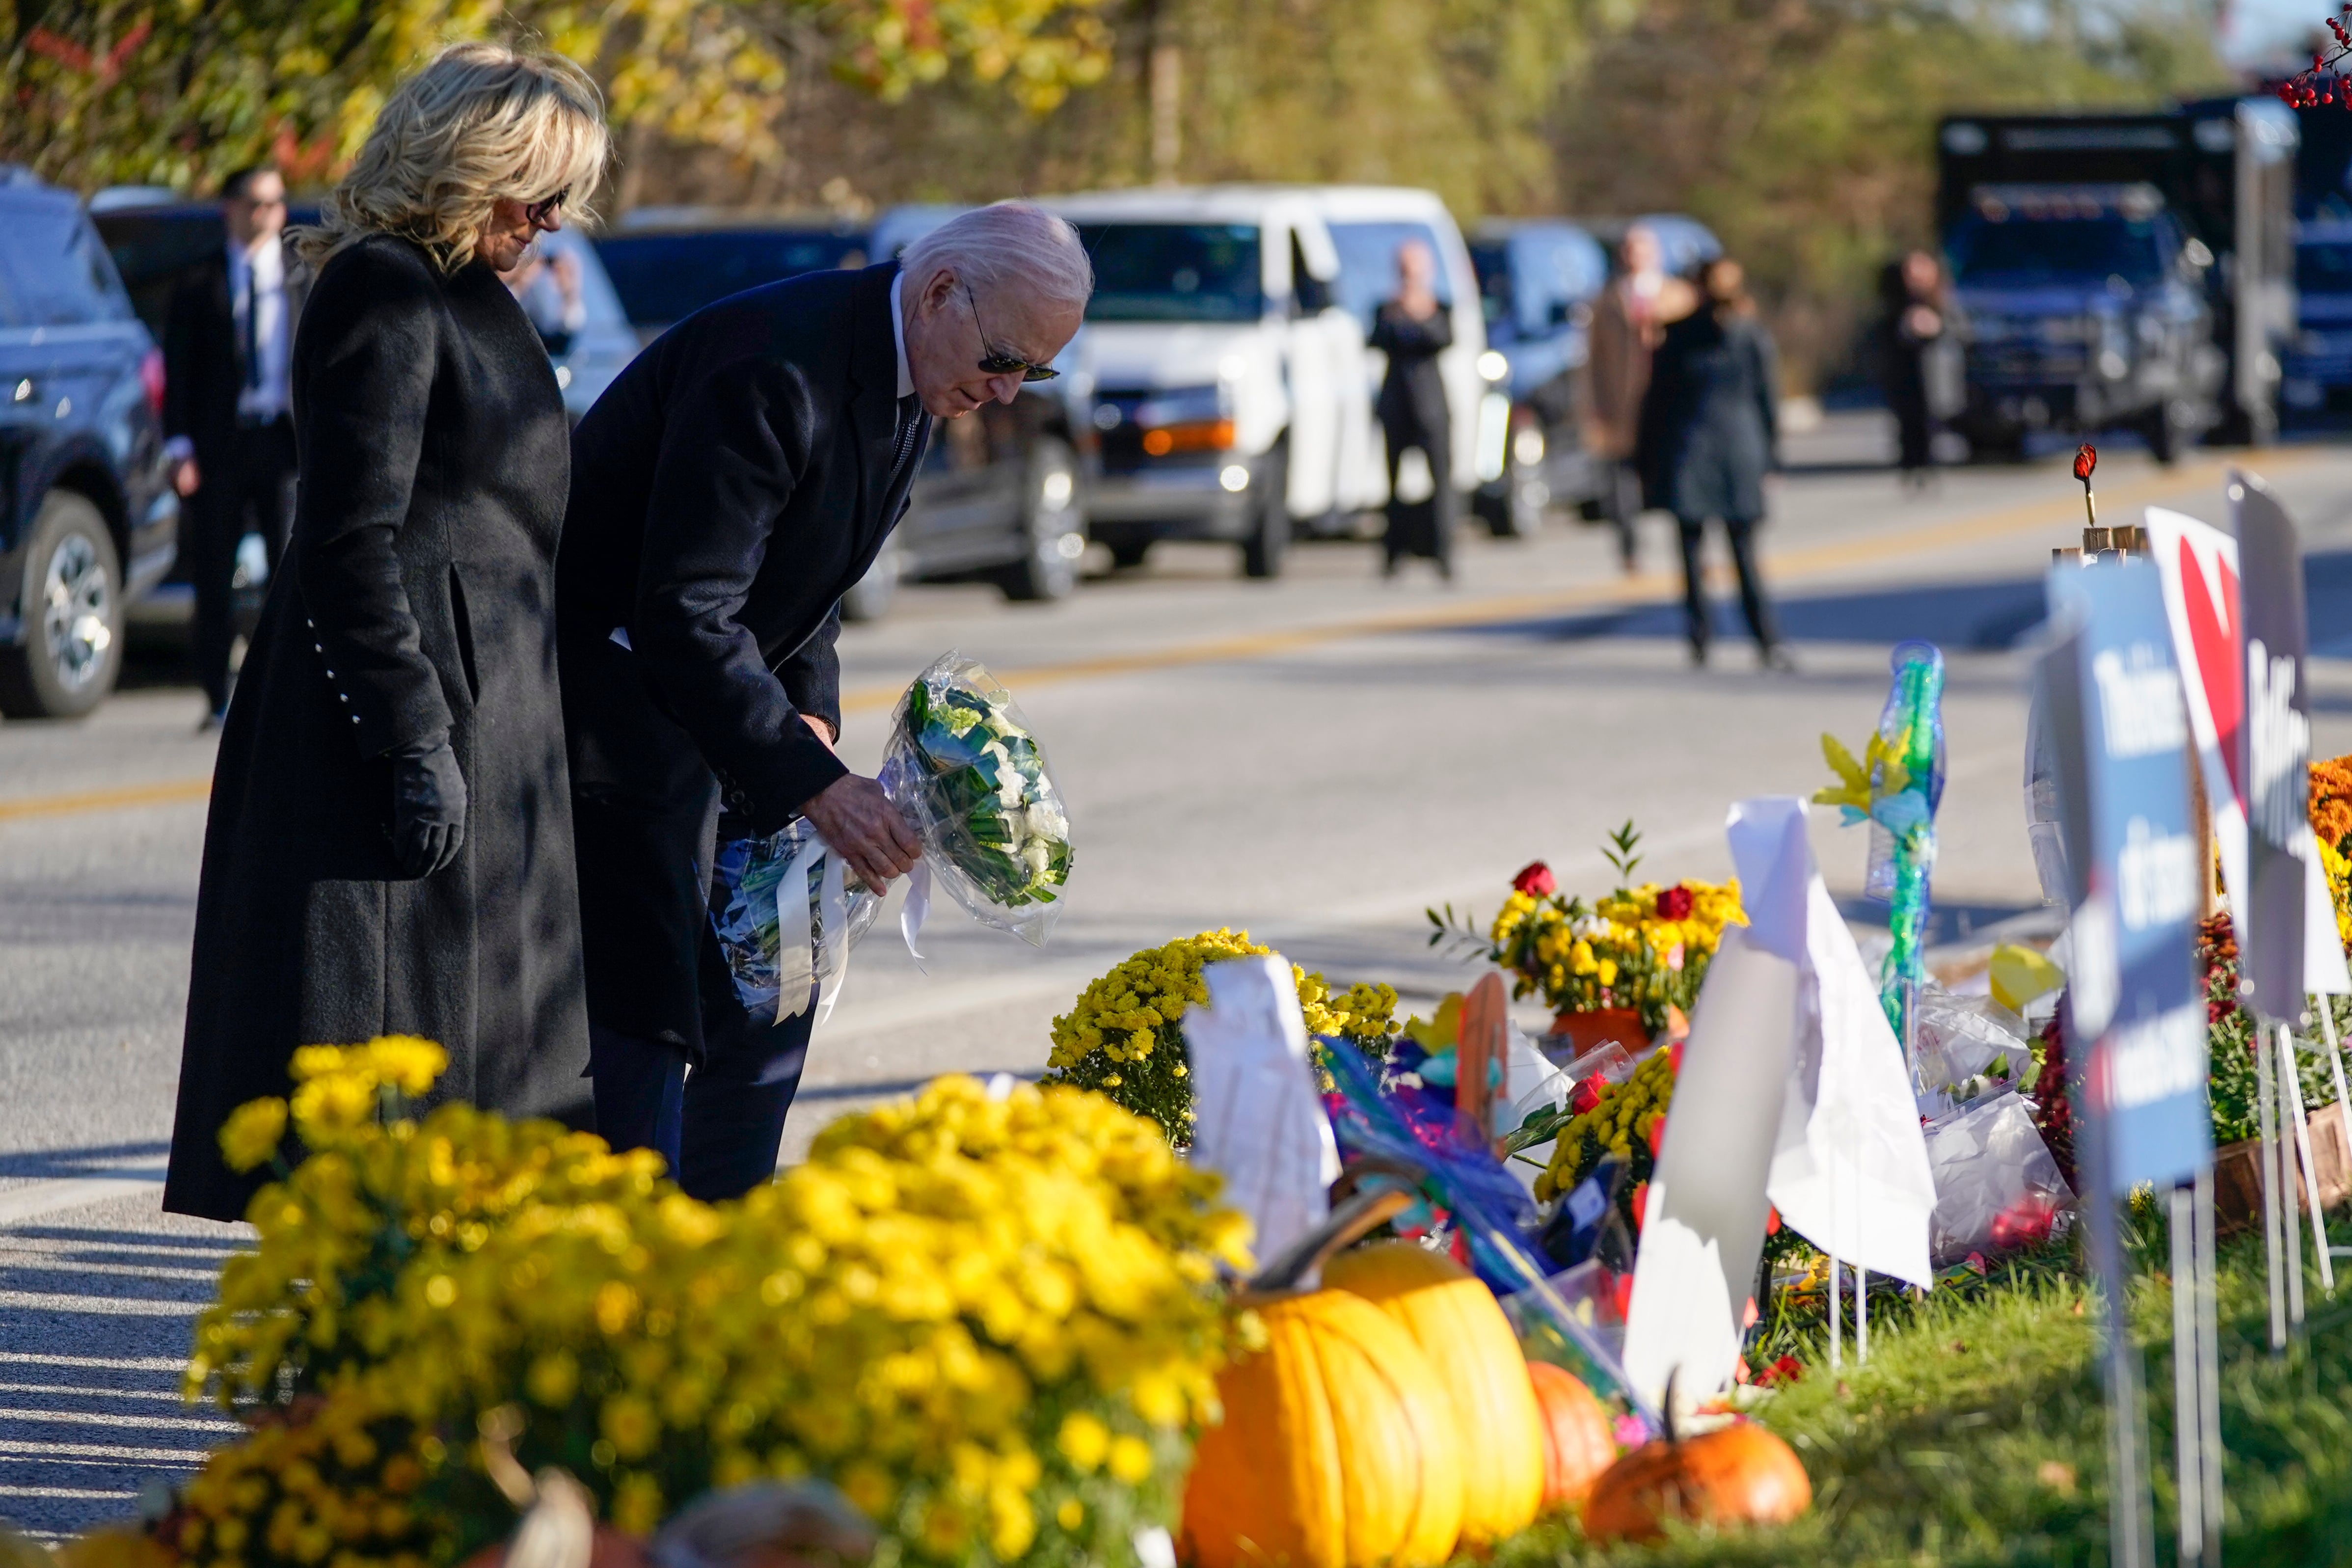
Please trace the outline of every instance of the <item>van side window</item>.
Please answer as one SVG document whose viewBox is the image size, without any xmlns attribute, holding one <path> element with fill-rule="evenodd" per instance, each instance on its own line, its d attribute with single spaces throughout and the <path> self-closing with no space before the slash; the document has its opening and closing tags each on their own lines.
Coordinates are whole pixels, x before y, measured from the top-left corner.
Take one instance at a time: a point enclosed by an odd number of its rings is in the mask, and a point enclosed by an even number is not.
<svg viewBox="0 0 2352 1568">
<path fill-rule="evenodd" d="M 1318 315 L 1329 307 L 1332 300 L 1329 286 L 1310 272 L 1300 243 L 1294 231 L 1290 239 L 1290 254 L 1294 314 L 1302 317 Z"/>
</svg>

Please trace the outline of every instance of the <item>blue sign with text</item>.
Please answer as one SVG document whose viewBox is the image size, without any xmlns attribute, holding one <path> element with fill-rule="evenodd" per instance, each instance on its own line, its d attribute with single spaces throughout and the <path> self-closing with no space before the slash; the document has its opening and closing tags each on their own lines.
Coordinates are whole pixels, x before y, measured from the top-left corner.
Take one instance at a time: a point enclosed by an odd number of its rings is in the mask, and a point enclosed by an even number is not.
<svg viewBox="0 0 2352 1568">
<path fill-rule="evenodd" d="M 2188 722 L 2158 570 L 2144 561 L 2110 560 L 2053 567 L 2048 591 L 2054 623 L 2068 630 L 2071 670 L 2051 671 L 2073 700 L 2052 703 L 2060 763 L 2084 854 L 2071 931 L 2069 1037 L 2073 1047 L 2077 1113 L 2100 1120 L 2086 1147 L 2102 1152 L 2109 1192 L 2185 1180 L 2210 1161 L 2206 1014 L 2195 967 L 2195 931 L 2205 876 L 2188 791 Z"/>
</svg>

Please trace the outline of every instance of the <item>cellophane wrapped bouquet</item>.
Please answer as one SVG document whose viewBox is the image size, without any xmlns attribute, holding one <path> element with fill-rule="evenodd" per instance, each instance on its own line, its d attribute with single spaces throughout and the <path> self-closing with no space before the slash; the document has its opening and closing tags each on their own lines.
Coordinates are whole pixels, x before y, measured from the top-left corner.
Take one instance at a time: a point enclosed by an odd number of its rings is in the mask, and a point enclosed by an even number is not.
<svg viewBox="0 0 2352 1568">
<path fill-rule="evenodd" d="M 1013 697 L 979 662 L 950 649 L 914 680 L 899 704 L 880 776 L 881 784 L 919 832 L 930 877 L 977 920 L 1043 946 L 1059 912 L 1072 857 L 1066 812 L 1040 748 Z"/>
</svg>

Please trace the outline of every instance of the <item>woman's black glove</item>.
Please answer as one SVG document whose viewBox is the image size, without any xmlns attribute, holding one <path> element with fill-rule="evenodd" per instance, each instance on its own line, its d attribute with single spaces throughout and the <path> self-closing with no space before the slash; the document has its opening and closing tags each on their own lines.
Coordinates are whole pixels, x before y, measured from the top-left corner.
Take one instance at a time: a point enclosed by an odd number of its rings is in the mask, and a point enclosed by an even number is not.
<svg viewBox="0 0 2352 1568">
<path fill-rule="evenodd" d="M 390 752 L 393 773 L 392 838 L 397 862 L 404 877 L 421 878 L 438 873 L 455 862 L 464 841 L 467 800 L 467 784 L 447 740 L 437 738 Z"/>
</svg>

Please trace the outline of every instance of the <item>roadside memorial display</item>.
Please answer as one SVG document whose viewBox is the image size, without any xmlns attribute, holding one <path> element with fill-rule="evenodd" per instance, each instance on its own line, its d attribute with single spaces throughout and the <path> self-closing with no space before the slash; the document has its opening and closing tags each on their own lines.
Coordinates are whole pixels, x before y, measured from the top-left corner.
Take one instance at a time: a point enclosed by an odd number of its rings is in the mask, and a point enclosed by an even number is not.
<svg viewBox="0 0 2352 1568">
<path fill-rule="evenodd" d="M 1617 888 L 1588 904 L 1532 862 L 1491 925 L 1433 913 L 1436 936 L 1494 965 L 1405 1023 L 1390 985 L 1342 989 L 1228 929 L 1145 948 L 1090 983 L 1054 1028 L 1045 1085 L 950 1078 L 825 1128 L 804 1163 L 733 1203 L 689 1199 L 646 1151 L 615 1155 L 593 1136 L 427 1100 L 446 1055 L 404 1037 L 299 1053 L 290 1094 L 242 1107 L 221 1133 L 232 1165 L 274 1172 L 198 1325 L 186 1386 L 237 1410 L 247 1428 L 144 1513 L 50 1552 L 0 1532 L 9 1568 L 1430 1568 L 1467 1556 L 1510 1564 L 1992 1561 L 2021 1541 L 2053 1561 L 2219 1561 L 2222 1411 L 2246 1458 L 2296 1453 L 2252 1475 L 2228 1524 L 2237 1562 L 2328 1562 L 2325 1523 L 2352 1506 L 2352 1462 L 2313 1442 L 2352 1396 L 2352 1344 L 2333 1311 L 2313 1311 L 2294 1359 L 2221 1358 L 2221 1312 L 2259 1345 L 2265 1288 L 2299 1318 L 2298 1182 L 2310 1194 L 2318 1289 L 2331 1288 L 2320 1208 L 2352 1193 L 2338 1041 L 2352 1012 L 2341 937 L 2352 934 L 2352 759 L 2309 763 L 2292 528 L 2256 484 L 2237 479 L 2238 541 L 2181 518 L 2052 573 L 2053 637 L 2035 667 L 2036 857 L 2072 916 L 2059 948 L 2031 933 L 1924 961 L 1940 777 L 1940 654 L 1898 650 L 1880 731 L 1824 796 L 1874 825 L 1871 877 L 1888 892 L 1900 956 L 1874 976 L 1813 857 L 1801 797 L 1741 799 L 1726 818 L 1732 881 L 1638 884 L 1632 824 L 1609 840 Z M 943 781 L 979 895 L 998 916 L 1059 903 L 1067 826 L 1026 726 L 977 665 L 945 660 L 906 699 L 900 775 Z M 731 919 L 774 1007 L 823 1005 L 834 960 L 879 905 L 796 840 L 741 857 Z M 2159 1531 L 2127 1297 L 2142 1324 L 2170 1298 L 2177 1518 Z M 2125 1208 L 2169 1232 L 2170 1268 L 2126 1277 Z M 2269 1203 L 2271 1266 L 2224 1227 Z M 2209 844 L 2232 907 L 2205 909 Z"/>
</svg>

